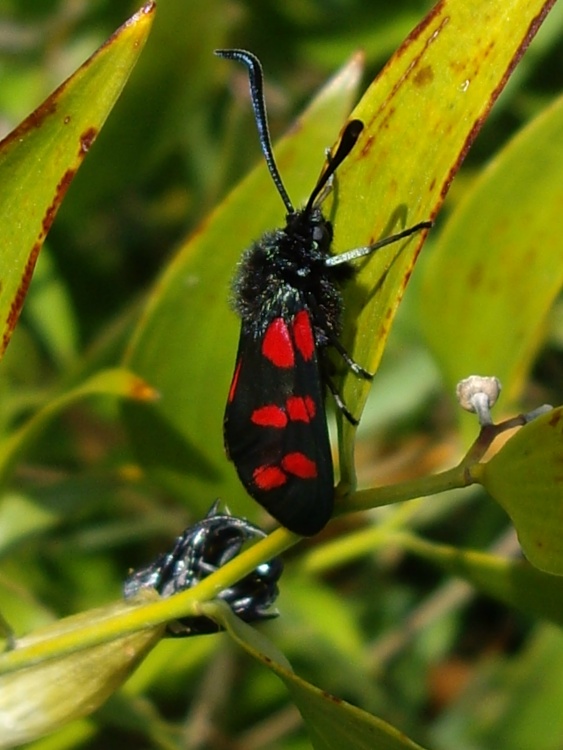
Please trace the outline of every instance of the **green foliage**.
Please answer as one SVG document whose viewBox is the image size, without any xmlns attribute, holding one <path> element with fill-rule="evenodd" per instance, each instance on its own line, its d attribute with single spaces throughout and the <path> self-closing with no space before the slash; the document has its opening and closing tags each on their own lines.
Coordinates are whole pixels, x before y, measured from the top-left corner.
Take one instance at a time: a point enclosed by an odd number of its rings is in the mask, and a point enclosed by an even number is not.
<svg viewBox="0 0 563 750">
<path fill-rule="evenodd" d="M 560 632 L 563 608 L 561 529 L 561 409 L 484 428 L 451 404 L 456 381 L 475 372 L 499 376 L 504 386 L 498 417 L 561 401 L 561 330 L 558 208 L 563 204 L 561 65 L 561 6 L 557 4 L 518 65 L 442 208 L 445 193 L 477 131 L 551 4 L 537 0 L 446 0 L 431 11 L 428 2 L 379 3 L 251 2 L 160 0 L 101 45 L 131 10 L 128 3 L 97 2 L 95 9 L 55 0 L 38 10 L 33 3 L 11 3 L 12 47 L 2 49 L 0 106 L 11 133 L 0 145 L 1 318 L 5 353 L 0 372 L 0 610 L 8 647 L 13 626 L 18 647 L 0 655 L 0 748 L 58 731 L 28 747 L 102 747 L 140 744 L 156 747 L 380 748 L 551 748 L 560 745 Z M 263 58 L 273 135 L 296 119 L 288 103 L 311 102 L 275 151 L 293 203 L 305 200 L 359 93 L 363 47 L 369 80 L 429 10 L 426 18 L 368 88 L 353 113 L 366 123 L 361 142 L 340 170 L 326 208 L 334 220 L 337 252 L 364 245 L 421 220 L 438 216 L 415 270 L 422 234 L 374 254 L 346 289 L 345 344 L 359 362 L 379 372 L 372 389 L 348 372 L 339 381 L 352 412 L 363 415 L 360 431 L 339 423 L 338 519 L 306 546 L 283 528 L 275 531 L 192 590 L 166 600 L 150 597 L 131 606 L 118 601 L 126 571 L 159 553 L 219 495 L 234 513 L 265 523 L 265 516 L 245 495 L 223 453 L 220 424 L 237 342 L 237 320 L 228 307 L 230 277 L 241 251 L 266 229 L 281 224 L 284 210 L 262 163 L 241 180 L 259 153 L 242 71 L 211 55 L 215 47 L 246 46 Z M 256 632 L 210 599 L 258 564 L 289 548 L 278 604 L 280 618 Z M 161 642 L 162 623 L 201 609 L 225 624 L 228 634 Z M 528 559 L 520 561 L 512 523 Z M 541 700 L 530 687 L 542 676 Z M 68 80 L 36 109 L 65 76 Z"/>
</svg>

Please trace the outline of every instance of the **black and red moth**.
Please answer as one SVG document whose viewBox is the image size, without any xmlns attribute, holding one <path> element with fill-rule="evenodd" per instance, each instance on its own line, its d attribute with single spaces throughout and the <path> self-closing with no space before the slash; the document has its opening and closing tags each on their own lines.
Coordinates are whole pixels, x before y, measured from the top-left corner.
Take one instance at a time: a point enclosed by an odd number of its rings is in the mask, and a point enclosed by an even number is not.
<svg viewBox="0 0 563 750">
<path fill-rule="evenodd" d="M 262 68 L 258 59 L 247 50 L 216 50 L 218 56 L 243 62 L 248 70 L 252 103 L 262 151 L 274 182 L 287 210 L 285 227 L 266 233 L 243 254 L 233 286 L 233 305 L 241 320 L 241 330 L 235 369 L 224 416 L 224 439 L 227 453 L 248 493 L 285 527 L 300 535 L 314 535 L 324 527 L 332 515 L 334 502 L 334 475 L 324 402 L 326 386 L 332 392 L 337 406 L 351 423 L 356 423 L 331 380 L 326 348 L 334 347 L 347 365 L 359 377 L 371 379 L 371 375 L 351 358 L 339 341 L 343 304 L 340 285 L 354 275 L 352 261 L 430 226 L 431 222 L 423 222 L 369 246 L 358 248 L 339 255 L 330 255 L 333 233 L 331 222 L 324 217 L 320 206 L 329 191 L 334 173 L 353 148 L 363 129 L 363 122 L 356 120 L 348 121 L 335 153 L 330 155 L 304 208 L 296 211 L 286 191 L 273 156 L 264 101 Z"/>
</svg>

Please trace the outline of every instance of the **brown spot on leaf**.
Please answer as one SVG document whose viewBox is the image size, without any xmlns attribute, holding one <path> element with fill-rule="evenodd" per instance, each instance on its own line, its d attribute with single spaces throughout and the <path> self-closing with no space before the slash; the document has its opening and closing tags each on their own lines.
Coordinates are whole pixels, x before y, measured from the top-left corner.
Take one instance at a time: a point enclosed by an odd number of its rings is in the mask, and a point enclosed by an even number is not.
<svg viewBox="0 0 563 750">
<path fill-rule="evenodd" d="M 483 267 L 480 263 L 473 266 L 468 276 L 468 285 L 473 289 L 478 287 L 481 285 L 483 278 Z"/>
<path fill-rule="evenodd" d="M 563 416 L 563 412 L 559 409 L 558 410 L 554 410 L 554 411 L 551 416 L 548 423 L 550 427 L 557 427 Z"/>
<path fill-rule="evenodd" d="M 418 38 L 429 25 L 435 23 L 436 27 L 426 40 L 423 48 L 408 66 L 403 75 L 396 81 L 387 97 L 381 104 L 378 110 L 372 117 L 372 122 L 378 120 L 378 129 L 382 130 L 389 127 L 389 120 L 394 112 L 394 101 L 401 88 L 418 75 L 422 75 L 422 79 L 418 81 L 419 85 L 429 83 L 428 75 L 433 75 L 432 69 L 428 65 L 422 66 L 421 61 L 425 60 L 425 55 L 428 49 L 438 38 L 450 21 L 450 16 L 440 16 L 443 3 L 438 3 L 434 8 L 411 33 L 396 52 L 393 59 L 400 58 L 410 47 L 413 41 Z"/>
<path fill-rule="evenodd" d="M 38 241 L 42 242 L 45 238 L 52 224 L 59 207 L 66 192 L 73 178 L 76 173 L 76 169 L 68 169 L 64 174 L 57 186 L 54 199 L 48 208 L 42 221 L 42 230 L 39 236 Z"/>
<path fill-rule="evenodd" d="M 496 46 L 495 42 L 492 40 L 484 49 L 482 55 L 482 59 L 486 59 L 491 53 L 495 48 Z"/>
<path fill-rule="evenodd" d="M 493 102 L 496 98 L 496 96 L 490 100 L 490 102 L 485 112 L 475 120 L 471 129 L 459 153 L 457 158 L 452 165 L 444 182 L 440 191 L 442 200 L 446 195 L 450 185 L 454 177 L 466 156 L 468 151 L 488 114 Z"/>
<path fill-rule="evenodd" d="M 372 145 L 374 141 L 374 138 L 371 134 L 366 140 L 362 147 L 360 154 L 361 157 L 366 157 L 369 153 L 371 149 Z"/>
<path fill-rule="evenodd" d="M 22 278 L 11 305 L 6 322 L 6 325 L 2 340 L 0 354 L 3 354 L 11 338 L 11 336 L 18 320 L 33 273 L 37 258 L 42 245 L 42 241 L 37 241 L 33 247 L 26 263 Z"/>
<path fill-rule="evenodd" d="M 324 690 L 322 692 L 323 697 L 328 700 L 336 704 L 336 705 L 340 705 L 344 703 L 344 701 L 340 698 Z"/>
<path fill-rule="evenodd" d="M 396 54 L 401 53 L 410 46 L 411 42 L 417 39 L 423 32 L 435 19 L 437 17 L 441 15 L 445 0 L 440 0 L 413 30 L 404 41 Z M 444 16 L 445 23 L 449 22 L 449 16 Z"/>
<path fill-rule="evenodd" d="M 417 71 L 413 77 L 414 84 L 420 87 L 427 85 L 432 82 L 434 78 L 434 74 L 431 65 L 426 66 L 422 67 Z"/>
<path fill-rule="evenodd" d="M 56 98 L 57 90 L 49 97 L 35 110 L 2 140 L 2 145 L 5 149 L 11 143 L 20 141 L 27 133 L 40 127 L 44 119 L 57 111 L 57 103 Z"/>
<path fill-rule="evenodd" d="M 80 145 L 79 156 L 83 156 L 87 153 L 98 134 L 98 129 L 94 127 L 90 127 L 81 134 L 80 139 Z"/>
<path fill-rule="evenodd" d="M 412 266 L 411 267 L 407 269 L 404 275 L 402 283 L 403 288 L 406 288 L 412 274 L 413 269 Z"/>
</svg>

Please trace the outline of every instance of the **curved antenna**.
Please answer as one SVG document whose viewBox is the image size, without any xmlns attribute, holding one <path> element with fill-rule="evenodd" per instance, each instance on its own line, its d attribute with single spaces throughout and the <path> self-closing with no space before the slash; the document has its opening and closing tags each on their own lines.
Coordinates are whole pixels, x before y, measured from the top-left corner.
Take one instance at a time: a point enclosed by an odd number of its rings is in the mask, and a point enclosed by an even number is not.
<svg viewBox="0 0 563 750">
<path fill-rule="evenodd" d="M 316 200 L 323 190 L 340 165 L 349 154 L 355 145 L 364 127 L 364 123 L 356 118 L 347 123 L 334 156 L 328 155 L 328 163 L 321 173 L 316 185 L 311 194 L 304 211 L 308 213 L 312 210 Z"/>
<path fill-rule="evenodd" d="M 248 51 L 237 49 L 219 49 L 214 52 L 217 56 L 228 59 L 233 59 L 244 63 L 248 69 L 251 99 L 262 152 L 275 185 L 289 214 L 296 212 L 285 188 L 275 161 L 269 132 L 263 86 L 263 74 L 260 62 L 256 56 Z"/>
</svg>

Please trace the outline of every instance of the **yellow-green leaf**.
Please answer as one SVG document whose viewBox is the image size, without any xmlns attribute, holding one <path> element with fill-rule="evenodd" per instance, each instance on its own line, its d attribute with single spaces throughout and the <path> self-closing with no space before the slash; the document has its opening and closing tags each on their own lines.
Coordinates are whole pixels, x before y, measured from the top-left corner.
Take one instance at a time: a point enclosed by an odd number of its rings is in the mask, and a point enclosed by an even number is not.
<svg viewBox="0 0 563 750">
<path fill-rule="evenodd" d="M 563 407 L 559 407 L 537 418 L 519 430 L 491 460 L 472 469 L 472 474 L 502 506 L 512 519 L 524 552 L 533 565 L 552 574 L 563 575 L 563 546 L 561 541 L 563 534 Z"/>
<path fill-rule="evenodd" d="M 155 626 L 82 650 L 77 642 L 77 650 L 64 656 L 42 660 L 42 643 L 66 634 L 85 625 L 95 627 L 97 617 L 102 628 L 107 619 L 129 609 L 125 602 L 96 611 L 83 613 L 57 622 L 17 641 L 17 649 L 35 648 L 37 664 L 0 676 L 0 748 L 10 748 L 53 731 L 76 718 L 89 714 L 102 704 L 125 680 L 132 671 L 161 638 L 164 626 Z"/>
<path fill-rule="evenodd" d="M 436 215 L 452 180 L 488 112 L 554 0 L 446 0 L 437 4 L 407 39 L 373 83 L 352 114 L 367 123 L 359 144 L 339 172 L 338 211 L 335 229 L 338 250 L 369 244 L 391 233 Z M 356 360 L 373 371 L 377 368 L 399 301 L 412 272 L 423 237 L 418 235 L 379 251 L 364 264 L 353 285 L 347 289 L 347 307 L 343 341 Z M 344 398 L 352 413 L 359 415 L 370 386 L 349 372 L 344 381 Z M 352 426 L 344 422 L 344 480 L 353 485 Z M 458 318 L 442 305 L 437 325 L 447 316 Z M 435 290 L 439 305 L 443 289 Z M 464 252 L 463 242 L 457 246 L 457 254 Z M 462 345 L 456 338 L 456 349 Z"/>
<path fill-rule="evenodd" d="M 0 322 L 1 328 L 0 355 L 4 352 L 19 317 L 39 252 L 72 179 L 98 134 L 137 60 L 150 30 L 155 8 L 154 1 L 148 3 L 117 31 L 105 44 L 13 131 L 0 144 L 0 244 L 2 251 L 0 258 Z"/>
</svg>

